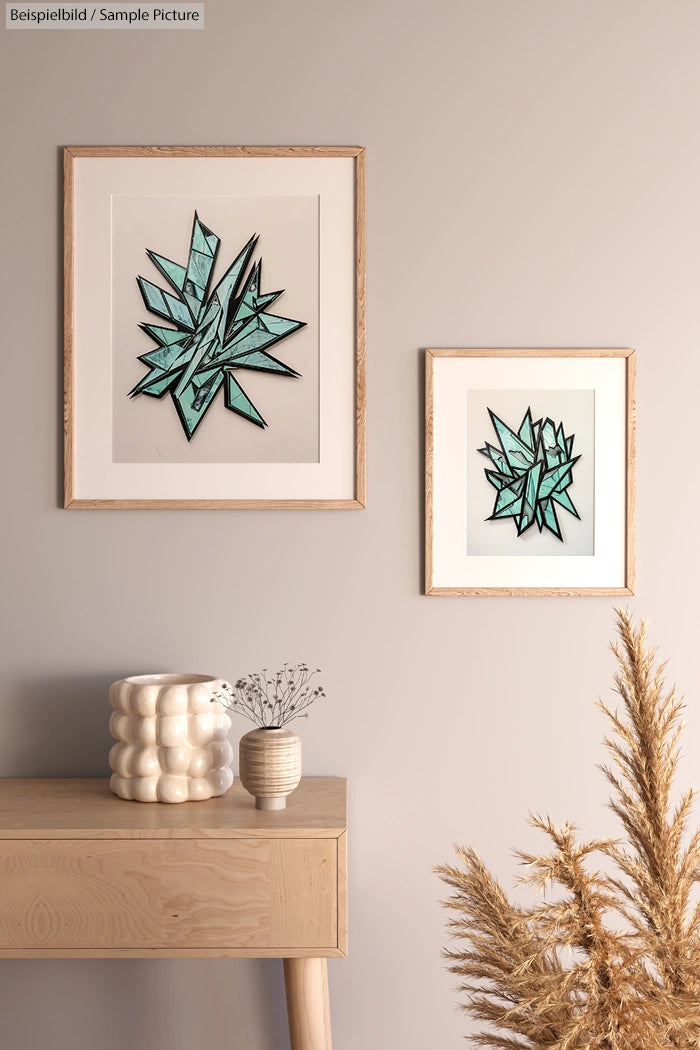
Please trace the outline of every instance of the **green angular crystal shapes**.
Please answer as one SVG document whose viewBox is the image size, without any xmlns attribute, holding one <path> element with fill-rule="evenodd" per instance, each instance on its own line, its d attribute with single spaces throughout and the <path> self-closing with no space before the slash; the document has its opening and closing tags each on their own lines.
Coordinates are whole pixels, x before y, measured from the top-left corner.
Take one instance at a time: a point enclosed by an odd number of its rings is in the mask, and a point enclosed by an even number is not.
<svg viewBox="0 0 700 1050">
<path fill-rule="evenodd" d="M 488 521 L 513 517 L 519 537 L 535 523 L 541 533 L 544 527 L 563 542 L 555 505 L 565 509 L 576 517 L 581 518 L 567 492 L 573 481 L 573 468 L 581 457 L 573 455 L 574 435 L 566 436 L 561 422 L 557 428 L 550 417 L 533 422 L 531 410 L 529 406 L 517 432 L 513 431 L 489 408 L 489 414 L 501 448 L 488 444 L 477 451 L 488 457 L 495 469 L 485 469 L 486 478 L 497 491 L 493 511 Z"/>
<path fill-rule="evenodd" d="M 292 320 L 267 312 L 267 308 L 284 292 L 260 293 L 261 260 L 249 267 L 258 239 L 253 235 L 209 294 L 209 287 L 220 242 L 219 238 L 201 223 L 195 211 L 187 267 L 182 266 L 151 251 L 147 255 L 171 288 L 167 292 L 142 277 L 136 278 L 147 310 L 175 326 L 169 327 L 145 323 L 140 326 L 156 344 L 156 348 L 137 358 L 151 369 L 128 394 L 132 397 L 142 393 L 160 399 L 169 391 L 187 439 L 191 439 L 222 386 L 226 407 L 262 428 L 267 425 L 234 376 L 235 370 L 248 369 L 298 378 L 300 374 L 268 353 L 270 347 L 305 326 L 305 322 Z"/>
</svg>

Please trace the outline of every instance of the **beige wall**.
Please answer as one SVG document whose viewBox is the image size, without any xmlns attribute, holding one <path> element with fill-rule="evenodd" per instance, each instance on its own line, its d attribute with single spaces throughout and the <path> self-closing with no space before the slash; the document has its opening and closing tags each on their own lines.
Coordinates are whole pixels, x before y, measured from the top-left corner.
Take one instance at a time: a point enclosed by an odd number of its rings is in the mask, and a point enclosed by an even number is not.
<svg viewBox="0 0 700 1050">
<path fill-rule="evenodd" d="M 347 774 L 351 792 L 351 956 L 330 964 L 337 1050 L 457 1050 L 467 1029 L 438 954 L 445 939 L 432 864 L 449 858 L 453 840 L 472 840 L 510 883 L 510 846 L 532 843 L 522 824 L 528 807 L 577 820 L 587 831 L 611 829 L 598 762 L 602 725 L 591 701 L 610 692 L 612 603 L 605 599 L 448 599 L 421 597 L 422 349 L 427 346 L 632 346 L 638 349 L 639 399 L 638 595 L 631 604 L 650 617 L 673 676 L 692 699 L 700 694 L 696 655 L 698 467 L 697 409 L 700 384 L 700 6 L 693 0 L 276 0 L 207 0 L 205 32 L 4 32 L 1 38 L 3 132 L 2 191 L 3 595 L 0 775 L 103 774 L 108 746 L 105 688 L 115 677 L 158 669 L 189 669 L 230 675 L 303 658 L 321 665 L 329 698 L 302 726 L 306 772 Z M 66 144 L 365 144 L 368 148 L 369 502 L 367 512 L 66 512 L 61 510 L 59 146 Z M 276 962 L 0 962 L 0 1049 L 189 1050 L 192 1046 L 268 1050 L 286 1047 L 281 970 Z M 683 776 L 700 779 L 700 715 L 690 699 Z"/>
</svg>

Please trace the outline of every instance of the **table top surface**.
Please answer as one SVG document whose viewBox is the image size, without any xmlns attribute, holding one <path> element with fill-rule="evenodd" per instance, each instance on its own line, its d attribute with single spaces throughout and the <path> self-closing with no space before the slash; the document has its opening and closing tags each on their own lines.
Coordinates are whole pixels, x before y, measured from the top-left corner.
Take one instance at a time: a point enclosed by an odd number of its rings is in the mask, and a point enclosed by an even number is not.
<svg viewBox="0 0 700 1050">
<path fill-rule="evenodd" d="M 254 800 L 237 780 L 223 797 L 175 804 L 145 803 L 123 800 L 110 793 L 109 780 L 85 778 L 0 779 L 0 839 L 184 838 L 334 838 L 346 830 L 346 781 L 342 778 L 306 777 L 288 798 L 285 810 L 267 812 L 256 810 Z"/>
</svg>

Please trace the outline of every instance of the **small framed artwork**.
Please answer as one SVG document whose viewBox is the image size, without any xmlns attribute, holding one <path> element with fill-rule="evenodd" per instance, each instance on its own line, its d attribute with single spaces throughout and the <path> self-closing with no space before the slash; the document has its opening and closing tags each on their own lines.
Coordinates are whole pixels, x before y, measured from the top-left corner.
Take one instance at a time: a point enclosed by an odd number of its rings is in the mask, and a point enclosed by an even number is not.
<svg viewBox="0 0 700 1050">
<path fill-rule="evenodd" d="M 426 595 L 632 595 L 634 583 L 635 385 L 635 353 L 628 349 L 439 349 L 426 351 Z"/>
<path fill-rule="evenodd" d="M 354 509 L 365 505 L 365 151 L 359 147 L 71 147 L 64 150 L 65 382 L 65 506 L 71 508 L 307 508 Z"/>
</svg>

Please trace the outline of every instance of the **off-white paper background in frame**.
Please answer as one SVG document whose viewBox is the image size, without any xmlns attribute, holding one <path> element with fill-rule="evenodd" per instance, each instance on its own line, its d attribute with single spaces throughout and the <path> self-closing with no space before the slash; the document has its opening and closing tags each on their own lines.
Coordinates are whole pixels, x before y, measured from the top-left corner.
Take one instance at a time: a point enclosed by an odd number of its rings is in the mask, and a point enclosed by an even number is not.
<svg viewBox="0 0 700 1050">
<path fill-rule="evenodd" d="M 587 390 L 468 390 L 466 396 L 466 486 L 467 500 L 466 551 L 468 555 L 515 556 L 538 555 L 554 557 L 594 554 L 594 391 Z M 573 456 L 580 456 L 572 471 L 572 484 L 566 489 L 580 517 L 555 504 L 555 508 L 562 536 L 561 540 L 545 528 L 540 533 L 536 523 L 518 537 L 514 518 L 486 521 L 492 513 L 497 492 L 487 479 L 485 469 L 495 469 L 491 460 L 478 451 L 488 443 L 499 449 L 499 442 L 488 412 L 489 407 L 508 426 L 517 433 L 529 406 L 533 422 L 550 417 L 556 427 L 562 422 L 565 436 L 574 436 Z"/>
<path fill-rule="evenodd" d="M 626 358 L 539 358 L 435 357 L 433 363 L 434 446 L 433 456 L 433 587 L 442 588 L 624 587 L 625 579 L 626 437 Z M 467 428 L 466 417 L 467 393 L 469 389 L 498 390 L 593 390 L 595 402 L 594 527 L 595 553 L 589 556 L 516 556 L 470 555 L 466 552 L 467 518 Z"/>
<path fill-rule="evenodd" d="M 75 330 L 74 347 L 75 387 L 74 408 L 76 448 L 75 499 L 180 499 L 354 499 L 355 273 L 354 158 L 289 158 L 75 158 Z M 182 196 L 193 198 L 203 195 L 215 197 L 319 197 L 319 320 L 319 462 L 303 463 L 117 463 L 112 454 L 111 233 L 113 198 L 128 196 Z M 158 245 L 144 245 L 164 254 Z"/>
<path fill-rule="evenodd" d="M 176 197 L 162 195 L 112 198 L 112 267 L 113 461 L 118 462 L 319 462 L 318 249 L 318 197 Z M 298 378 L 247 369 L 236 370 L 236 378 L 268 425 L 263 429 L 225 407 L 223 385 L 188 442 L 169 392 L 159 400 L 142 394 L 130 399 L 128 393 L 150 370 L 137 356 L 156 348 L 155 342 L 137 326 L 141 321 L 173 329 L 172 323 L 146 310 L 136 280 L 137 273 L 172 294 L 172 290 L 146 254 L 145 248 L 186 267 L 195 210 L 201 222 L 221 239 L 209 287 L 209 294 L 254 233 L 260 237 L 243 279 L 261 259 L 261 293 L 284 290 L 267 312 L 306 322 L 305 326 L 269 348 L 268 352 L 301 374 Z"/>
</svg>

